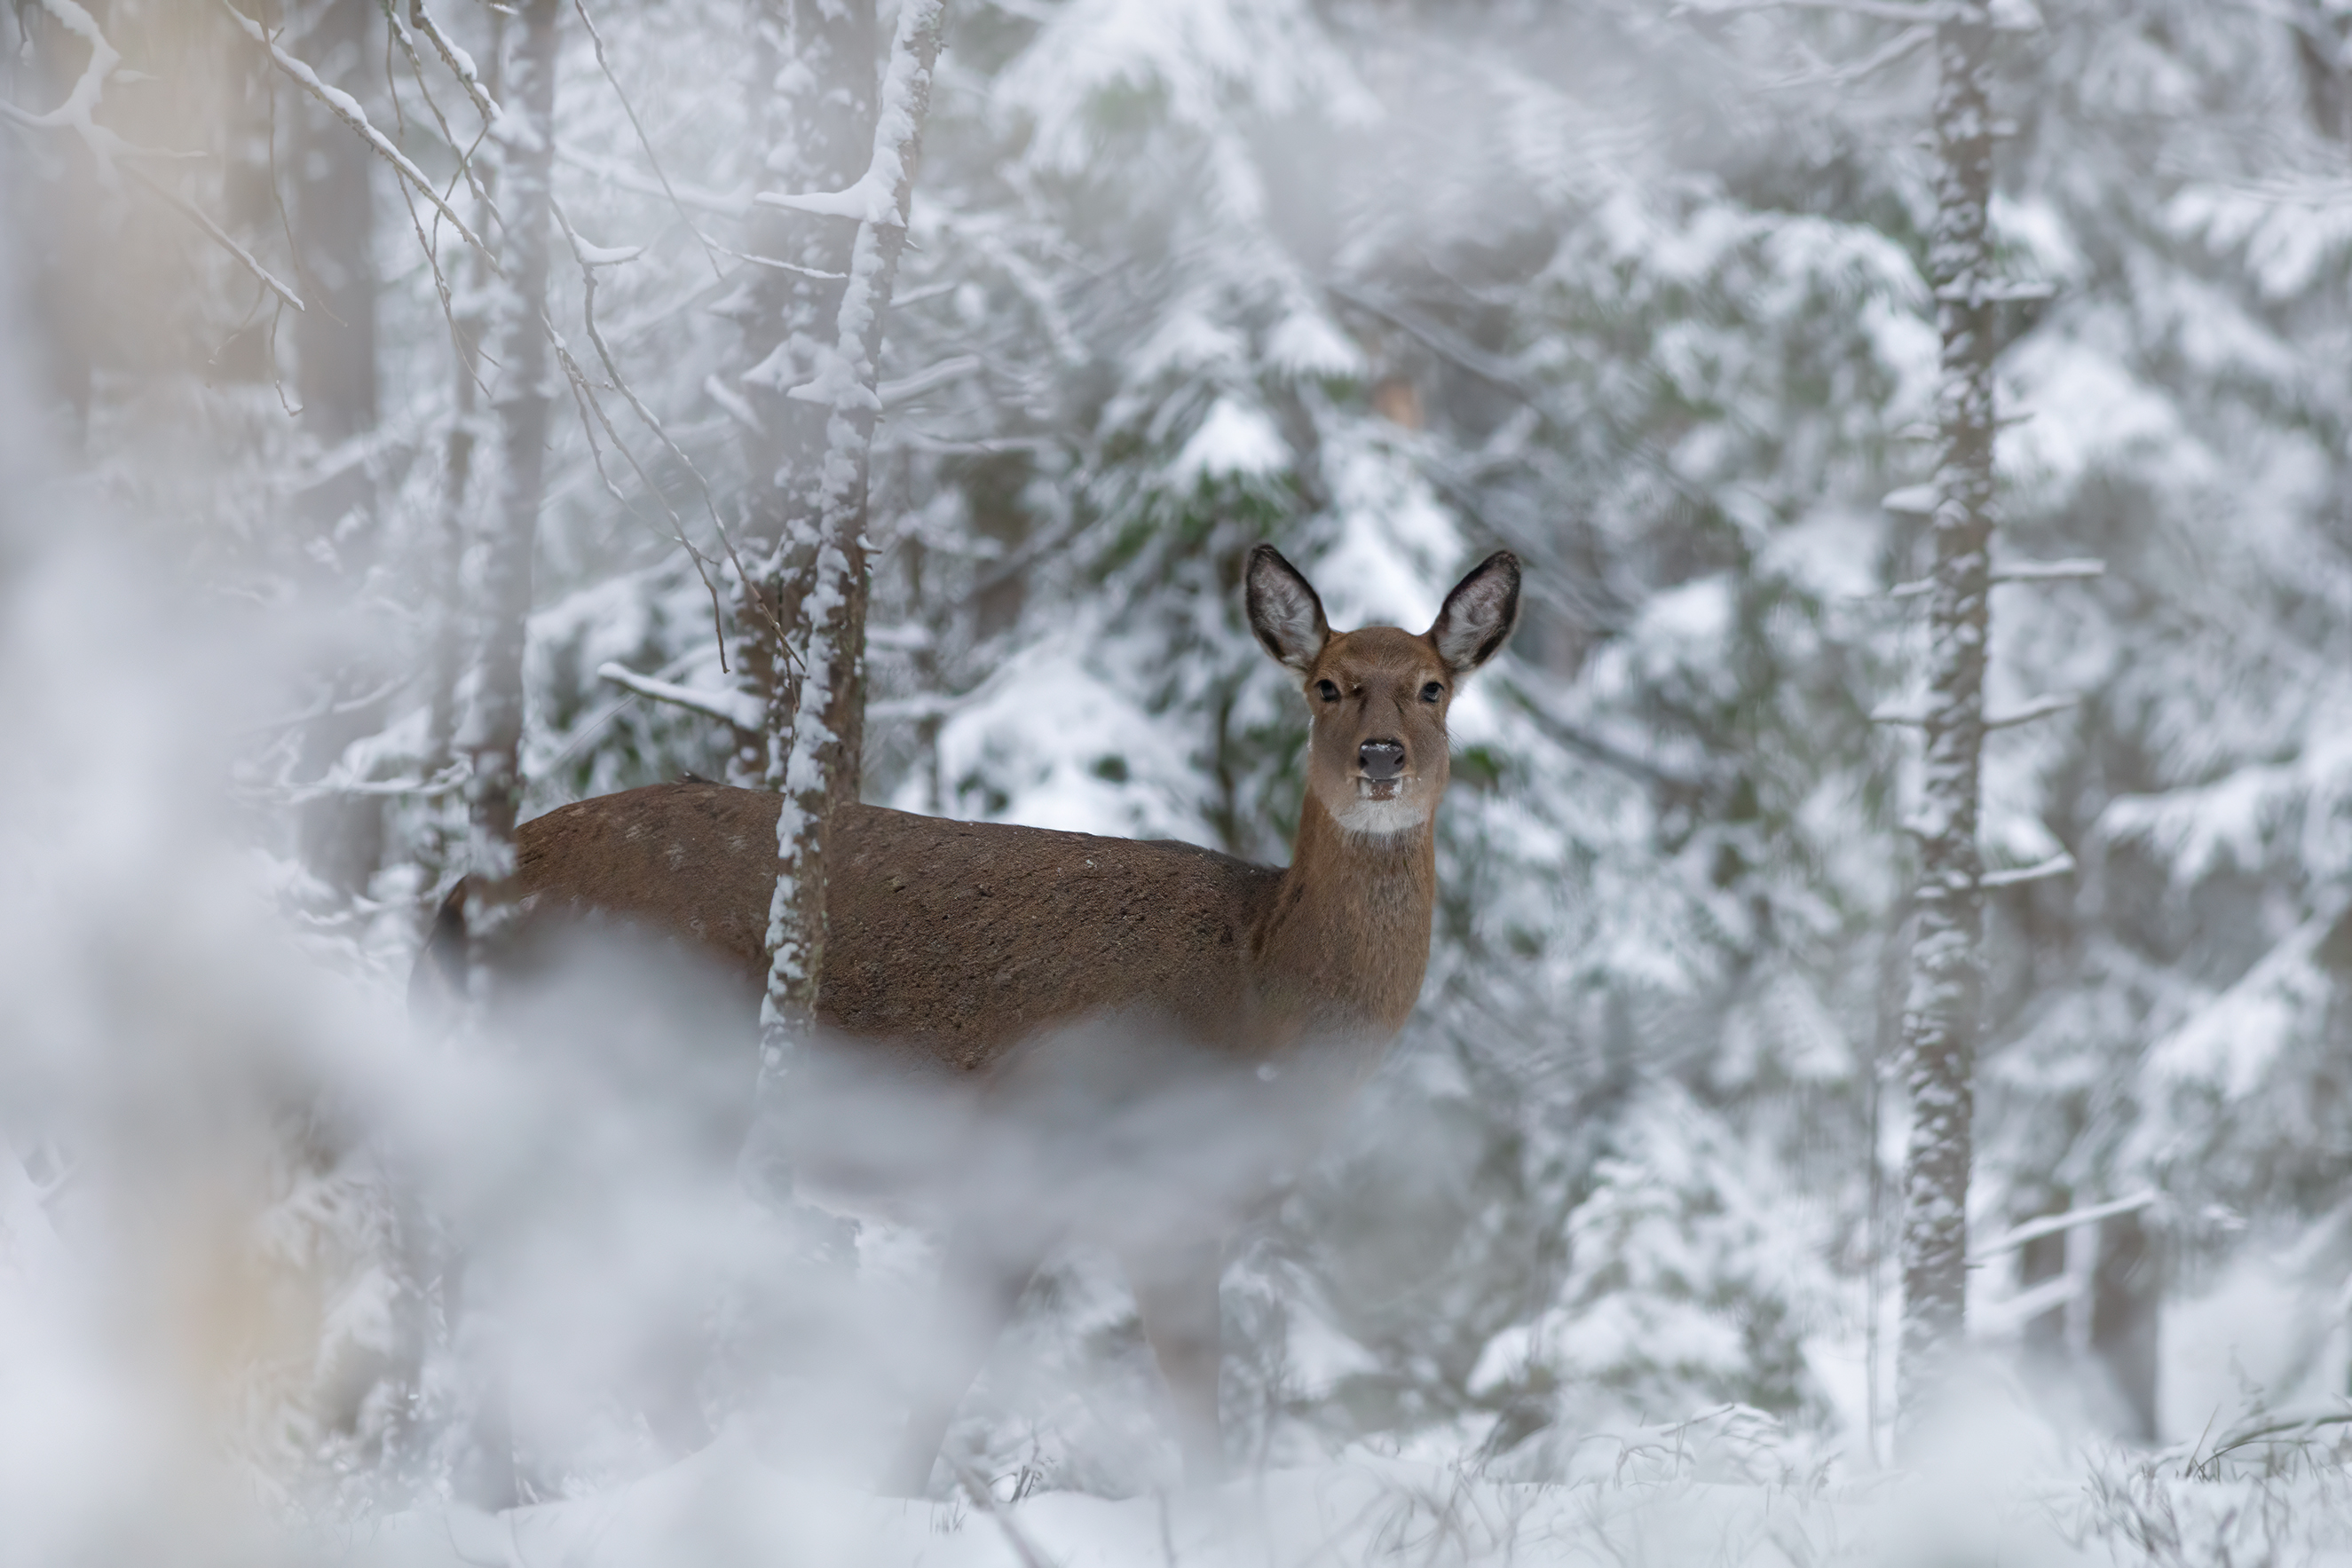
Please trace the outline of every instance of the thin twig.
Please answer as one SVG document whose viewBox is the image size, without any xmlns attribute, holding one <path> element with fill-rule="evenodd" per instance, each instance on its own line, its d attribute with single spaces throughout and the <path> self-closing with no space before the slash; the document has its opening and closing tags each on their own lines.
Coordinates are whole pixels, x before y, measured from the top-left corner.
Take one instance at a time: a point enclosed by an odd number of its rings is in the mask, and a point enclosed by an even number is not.
<svg viewBox="0 0 2352 1568">
<path fill-rule="evenodd" d="M 594 267 L 618 262 L 590 259 L 585 244 L 571 225 L 560 203 L 550 203 L 583 275 L 583 321 L 588 335 L 609 375 L 613 388 L 624 397 L 646 426 L 688 472 L 699 488 L 725 554 L 746 582 L 751 580 L 719 514 L 709 483 L 689 456 L 669 434 L 659 419 L 631 388 L 596 321 L 593 308 L 597 283 Z M 678 528 L 678 541 L 687 548 L 712 597 L 715 631 L 719 639 L 721 669 L 727 671 L 723 622 L 715 585 L 702 569 L 703 556 L 684 539 L 682 520 L 671 510 L 670 517 Z M 779 647 L 788 642 L 782 624 L 763 600 L 755 595 L 763 614 L 777 632 Z"/>
<path fill-rule="evenodd" d="M 131 178 L 191 221 L 246 267 L 263 285 L 299 311 L 307 310 L 302 299 L 289 287 L 278 279 L 246 249 L 203 212 L 131 164 L 121 165 Z"/>
<path fill-rule="evenodd" d="M 497 258 L 441 196 L 417 167 L 374 128 L 355 99 L 322 81 L 310 67 L 283 49 L 261 26 L 229 0 L 219 0 L 220 6 L 249 37 L 263 47 L 279 70 L 346 123 L 373 151 L 390 163 L 400 176 L 430 200 L 459 235 L 483 256 L 486 263 L 501 277 L 505 275 Z M 67 0 L 44 0 L 47 3 L 70 3 Z"/>
<path fill-rule="evenodd" d="M 725 277 L 711 242 L 704 236 L 687 214 L 660 163 L 650 139 L 607 59 L 604 41 L 584 6 L 584 0 L 574 0 L 574 8 L 591 39 L 595 57 L 647 156 L 648 162 L 681 220 L 703 247 L 716 277 Z"/>
</svg>

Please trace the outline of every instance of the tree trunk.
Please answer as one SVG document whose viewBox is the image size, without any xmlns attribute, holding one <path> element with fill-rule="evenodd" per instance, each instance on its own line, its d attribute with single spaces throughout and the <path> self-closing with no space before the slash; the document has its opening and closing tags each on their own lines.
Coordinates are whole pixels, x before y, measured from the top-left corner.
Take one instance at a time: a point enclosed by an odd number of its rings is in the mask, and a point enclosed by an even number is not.
<svg viewBox="0 0 2352 1568">
<path fill-rule="evenodd" d="M 779 873 L 767 939 L 772 962 L 762 1011 L 761 1089 L 771 1094 L 789 1070 L 792 1052 L 815 1019 L 825 939 L 824 896 L 826 831 L 831 808 L 856 796 L 862 747 L 864 633 L 870 578 L 864 530 L 871 439 L 880 407 L 876 390 L 883 326 L 903 245 L 943 14 L 943 0 L 904 0 L 882 92 L 870 162 L 858 183 L 870 203 L 887 191 L 887 211 L 871 211 L 857 225 L 833 342 L 817 359 L 813 378 L 790 395 L 827 410 L 813 585 L 804 603 L 801 700 L 784 774 L 785 801 L 779 820 Z"/>
<path fill-rule="evenodd" d="M 2090 1353 L 2116 1398 L 2119 1436 L 2139 1442 L 2157 1441 L 2162 1270 L 2158 1237 L 2137 1212 L 2113 1217 L 2098 1224 L 2090 1308 Z"/>
<path fill-rule="evenodd" d="M 472 775 L 467 787 L 471 865 L 481 879 L 466 912 L 477 956 L 503 935 L 509 904 L 505 884 L 513 869 L 513 838 L 523 783 L 519 758 L 524 716 L 523 664 L 550 402 L 550 355 L 544 323 L 551 233 L 550 196 L 559 0 L 524 0 L 519 7 L 522 34 L 511 71 L 512 94 L 502 107 L 515 126 L 501 136 L 505 215 L 504 278 L 494 291 L 491 330 L 498 341 L 499 380 L 492 399 L 499 427 L 501 460 L 496 504 L 482 552 L 477 600 L 484 619 L 480 670 L 469 738 Z"/>
<path fill-rule="evenodd" d="M 746 432 L 744 446 L 751 480 L 739 544 L 749 576 L 737 586 L 738 679 L 767 716 L 760 733 L 739 732 L 730 776 L 738 785 L 782 790 L 797 691 L 787 634 L 797 624 L 815 559 L 827 410 L 788 394 L 813 377 L 817 361 L 834 337 L 856 235 L 856 226 L 838 218 L 764 206 L 751 235 L 753 253 L 802 270 L 760 266 L 735 305 L 743 324 L 746 369 L 736 379 L 758 428 Z M 876 26 L 873 0 L 763 0 L 756 20 L 753 50 L 755 125 L 767 128 L 758 145 L 772 149 L 760 175 L 772 188 L 795 192 L 841 190 L 858 179 L 871 159 L 874 138 Z"/>
<path fill-rule="evenodd" d="M 326 448 L 375 427 L 377 371 L 373 181 L 377 157 L 328 107 L 303 94 L 295 100 L 299 116 L 292 186 L 297 273 L 309 308 L 294 318 L 298 386 L 302 428 Z M 370 91 L 372 55 L 383 47 L 376 6 L 342 0 L 310 0 L 294 49 L 325 83 L 363 99 Z"/>
<path fill-rule="evenodd" d="M 453 413 L 445 438 L 443 481 L 437 519 L 428 544 L 427 570 L 435 623 L 430 654 L 425 775 L 437 776 L 451 759 L 457 690 L 467 624 L 460 567 L 467 538 L 467 506 L 474 477 L 474 460 L 481 437 L 478 403 L 482 369 L 481 343 L 490 323 L 481 307 L 484 287 L 491 281 L 480 255 L 466 246 L 453 262 L 460 302 L 453 331 L 457 356 Z M 503 90 L 505 16 L 493 12 L 490 18 L 490 41 L 482 89 L 492 104 Z M 498 163 L 494 156 L 476 159 L 480 190 L 493 202 L 496 197 Z M 478 204 L 477 232 L 489 235 L 494 225 L 487 204 Z"/>
<path fill-rule="evenodd" d="M 1972 1077 L 1982 1002 L 1980 862 L 1977 837 L 1989 609 L 1989 550 L 1993 495 L 1995 306 L 1982 297 L 1991 279 L 1988 217 L 1991 167 L 1990 0 L 1957 0 L 1937 29 L 1937 213 L 1928 256 L 1941 340 L 1939 497 L 1935 516 L 1924 783 L 1917 832 L 1921 864 L 1904 1045 L 1914 1116 L 1906 1169 L 1906 1208 L 1902 1242 L 1905 1301 L 1898 1355 L 1898 1397 L 1903 1423 L 1914 1422 L 1964 1333 L 1968 1196 L 1972 1159 Z"/>
<path fill-rule="evenodd" d="M 355 594 L 365 580 L 377 543 L 377 499 L 370 455 L 349 444 L 376 427 L 378 365 L 373 186 L 378 159 L 327 107 L 304 94 L 298 97 L 290 209 L 297 275 L 310 308 L 294 317 L 297 402 L 316 461 L 296 502 L 304 525 L 318 544 L 330 580 L 320 586 L 341 595 Z M 363 894 L 381 863 L 384 846 L 384 804 L 379 797 L 329 795 L 299 807 L 297 835 L 302 862 L 328 885 L 346 894 Z M 294 47 L 324 82 L 360 98 L 370 91 L 371 48 L 383 45 L 375 7 L 336 0 L 308 0 Z M 382 729 L 383 710 L 373 705 L 318 718 L 304 729 L 299 766 L 305 778 L 326 774 L 353 741 Z M 331 674 L 331 694 L 339 705 L 381 685 L 380 670 L 363 655 Z"/>
</svg>

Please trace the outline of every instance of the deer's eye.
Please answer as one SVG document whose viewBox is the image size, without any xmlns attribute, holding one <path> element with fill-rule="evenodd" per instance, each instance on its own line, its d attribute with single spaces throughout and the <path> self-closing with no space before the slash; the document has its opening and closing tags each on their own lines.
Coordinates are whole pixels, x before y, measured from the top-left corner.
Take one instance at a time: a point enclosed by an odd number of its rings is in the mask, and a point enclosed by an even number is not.
<svg viewBox="0 0 2352 1568">
<path fill-rule="evenodd" d="M 1323 701 L 1329 703 L 1337 703 L 1341 695 L 1339 688 L 1332 682 L 1327 679 L 1317 682 L 1317 692 Z"/>
<path fill-rule="evenodd" d="M 1444 693 L 1444 688 L 1441 682 L 1432 681 L 1423 685 L 1420 693 L 1421 698 L 1425 703 L 1435 704 L 1441 700 Z"/>
</svg>

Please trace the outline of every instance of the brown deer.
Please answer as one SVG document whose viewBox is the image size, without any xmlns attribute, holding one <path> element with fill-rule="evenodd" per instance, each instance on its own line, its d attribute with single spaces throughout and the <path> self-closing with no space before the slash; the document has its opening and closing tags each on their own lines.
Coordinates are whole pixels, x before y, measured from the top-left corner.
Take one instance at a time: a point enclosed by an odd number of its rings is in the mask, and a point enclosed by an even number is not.
<svg viewBox="0 0 2352 1568">
<path fill-rule="evenodd" d="M 1276 871 L 1193 846 L 936 819 L 845 802 L 831 817 L 819 1034 L 793 1074 L 784 1133 L 797 1189 L 832 1206 L 922 1204 L 946 1225 L 945 1309 L 891 1485 L 921 1493 L 953 1412 L 1047 1249 L 1074 1234 L 1110 1246 L 1129 1269 L 1148 1339 L 1170 1387 L 1188 1476 L 1220 1474 L 1218 1296 L 1223 1245 L 1308 1156 L 1415 1007 L 1429 953 L 1435 889 L 1434 817 L 1449 775 L 1446 715 L 1459 683 L 1501 648 L 1517 619 L 1520 568 L 1509 553 L 1495 553 L 1453 588 L 1426 633 L 1380 626 L 1334 633 L 1312 586 L 1271 546 L 1257 546 L 1246 567 L 1247 619 L 1262 644 L 1298 678 L 1311 716 L 1307 781 L 1291 864 Z M 692 942 L 740 975 L 747 1006 L 761 993 L 779 803 L 773 795 L 691 780 L 593 799 L 550 812 L 520 828 L 517 875 L 533 921 L 585 911 Z M 429 954 L 446 974 L 463 962 L 463 888 L 445 904 Z"/>
</svg>

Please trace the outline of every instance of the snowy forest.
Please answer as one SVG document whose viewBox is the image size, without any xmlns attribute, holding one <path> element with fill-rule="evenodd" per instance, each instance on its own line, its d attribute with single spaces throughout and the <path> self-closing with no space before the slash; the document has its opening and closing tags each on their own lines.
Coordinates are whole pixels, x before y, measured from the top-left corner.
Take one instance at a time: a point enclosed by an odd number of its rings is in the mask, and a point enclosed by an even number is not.
<svg viewBox="0 0 2352 1568">
<path fill-rule="evenodd" d="M 2312 1563 L 2352 1555 L 2352 0 L 11 0 L 0 35 L 0 1563 Z M 1222 1483 L 1190 1471 L 1130 1275 L 1101 1247 L 1046 1253 L 912 1500 L 876 1490 L 927 1343 L 941 1239 L 919 1222 L 832 1214 L 742 1132 L 803 1082 L 844 803 L 1289 860 L 1315 805 L 1307 692 L 1250 617 L 1264 544 L 1312 581 L 1333 630 L 1442 627 L 1448 588 L 1501 550 L 1523 574 L 1509 643 L 1451 695 L 1427 976 L 1379 1069 L 1221 1254 Z M 514 920 L 518 831 L 570 804 L 690 777 L 779 796 L 758 1019 L 704 972 L 614 948 L 500 1011 L 485 953 Z M 460 909 L 471 933 L 437 1002 L 428 939 Z"/>
</svg>

